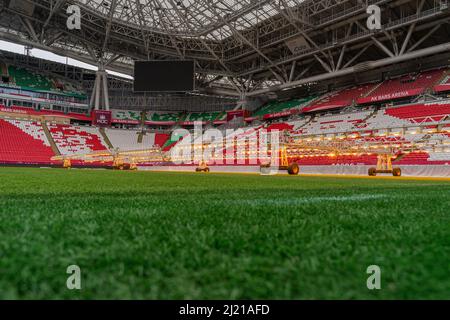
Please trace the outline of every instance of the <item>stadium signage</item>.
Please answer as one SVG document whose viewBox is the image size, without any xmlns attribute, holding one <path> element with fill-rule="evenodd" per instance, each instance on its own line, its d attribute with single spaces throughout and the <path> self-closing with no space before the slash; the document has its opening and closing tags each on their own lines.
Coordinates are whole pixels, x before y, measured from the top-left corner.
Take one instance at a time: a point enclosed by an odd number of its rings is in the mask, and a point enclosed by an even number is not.
<svg viewBox="0 0 450 320">
<path fill-rule="evenodd" d="M 248 111 L 244 110 L 236 110 L 232 111 L 228 111 L 227 114 L 227 121 L 229 122 L 237 118 L 244 118 L 249 115 Z"/>
<path fill-rule="evenodd" d="M 36 111 L 33 109 L 23 107 L 13 106 L 11 107 L 0 107 L 0 112 L 11 113 L 13 113 L 25 115 L 37 116 L 65 118 L 74 119 L 82 121 L 91 121 L 91 118 L 85 115 L 77 114 L 70 113 L 66 114 L 62 112 L 48 110 Z"/>
<path fill-rule="evenodd" d="M 303 36 L 301 36 L 289 41 L 286 41 L 286 44 L 290 50 L 293 54 L 297 54 L 302 52 L 306 50 L 312 48 Z"/>
<path fill-rule="evenodd" d="M 190 121 L 183 121 L 185 122 L 180 122 L 180 125 L 185 126 L 194 126 L 196 122 Z M 208 122 L 200 122 L 204 125 L 208 124 Z"/>
<path fill-rule="evenodd" d="M 159 126 L 157 125 L 164 126 L 172 126 L 176 124 L 176 122 L 172 121 L 159 121 L 161 122 L 155 121 L 146 121 L 145 124 L 148 125 L 154 125 Z"/>
<path fill-rule="evenodd" d="M 112 119 L 112 123 L 123 124 L 138 125 L 140 122 L 137 120 L 133 120 L 117 119 Z"/>
<path fill-rule="evenodd" d="M 13 108 L 11 108 L 1 107 L 0 110 L 2 112 L 10 113 L 25 114 L 29 114 L 25 111 L 23 110 L 17 110 Z"/>
<path fill-rule="evenodd" d="M 285 111 L 272 114 L 265 115 L 264 117 L 265 121 L 267 119 L 271 119 L 276 118 L 285 117 L 298 113 L 299 110 L 293 109 L 291 110 Z"/>
<path fill-rule="evenodd" d="M 406 90 L 393 93 L 375 96 L 371 96 L 358 99 L 358 101 L 357 102 L 361 104 L 373 102 L 377 102 L 396 99 L 407 97 L 414 96 L 421 94 L 423 91 L 422 87 L 418 89 Z"/>
<path fill-rule="evenodd" d="M 102 127 L 107 127 L 111 125 L 112 121 L 112 113 L 111 111 L 101 110 L 97 110 L 93 111 L 93 124 Z"/>
</svg>

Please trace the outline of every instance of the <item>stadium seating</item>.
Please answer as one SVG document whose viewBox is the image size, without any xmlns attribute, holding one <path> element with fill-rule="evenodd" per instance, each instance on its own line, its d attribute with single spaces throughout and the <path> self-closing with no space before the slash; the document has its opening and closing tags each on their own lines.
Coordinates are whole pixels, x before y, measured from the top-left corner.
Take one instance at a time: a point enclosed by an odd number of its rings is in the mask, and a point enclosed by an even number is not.
<svg viewBox="0 0 450 320">
<path fill-rule="evenodd" d="M 0 163 L 13 164 L 38 164 L 42 165 L 51 163 L 51 158 L 54 154 L 46 137 L 43 131 L 41 124 L 37 122 L 33 122 L 13 120 L 8 120 L 0 119 Z"/>
<path fill-rule="evenodd" d="M 166 113 L 152 112 L 154 113 L 147 114 L 147 120 L 153 122 L 163 122 L 161 123 L 168 122 L 179 122 L 181 118 L 181 114 L 179 113 Z"/>
<path fill-rule="evenodd" d="M 187 122 L 211 122 L 217 119 L 221 113 L 219 112 L 205 112 L 203 113 L 191 113 L 186 117 L 184 121 Z"/>
<path fill-rule="evenodd" d="M 9 66 L 9 73 L 13 80 L 16 85 L 25 89 L 35 90 L 40 91 L 52 91 L 54 88 L 51 80 L 43 75 L 32 73 L 25 69 L 19 68 L 13 66 Z"/>
<path fill-rule="evenodd" d="M 361 97 L 367 94 L 370 90 L 374 88 L 375 84 L 369 84 L 371 85 L 366 85 L 349 88 L 327 95 L 321 99 L 316 102 L 312 103 L 311 106 L 306 107 L 301 111 L 305 112 L 322 111 L 340 108 L 350 106 L 357 100 Z"/>
<path fill-rule="evenodd" d="M 428 89 L 432 87 L 442 76 L 444 71 L 441 69 L 439 70 L 435 70 L 423 72 L 416 75 L 407 75 L 397 78 L 385 81 L 367 96 L 358 99 L 357 103 L 361 104 L 379 102 L 421 95 Z"/>
<path fill-rule="evenodd" d="M 302 166 L 319 166 L 342 165 L 376 165 L 377 161 L 377 155 L 363 155 L 359 156 L 351 155 L 342 155 L 340 156 L 308 156 L 292 159 L 298 162 Z"/>
<path fill-rule="evenodd" d="M 82 101 L 86 100 L 87 98 L 86 94 L 81 87 L 73 83 L 59 77 L 51 77 L 22 68 L 14 66 L 12 66 L 0 61 L 0 77 L 4 77 L 8 77 L 9 81 L 8 85 L 14 85 L 28 91 L 43 92 L 53 93 L 59 95 L 58 99 L 64 100 L 72 98 L 76 98 Z"/>
<path fill-rule="evenodd" d="M 311 102 L 311 100 L 314 98 L 310 97 L 309 98 L 299 99 L 292 100 L 284 102 L 271 102 L 266 105 L 257 111 L 252 115 L 255 117 L 263 117 L 266 115 L 274 114 L 282 112 L 291 110 L 292 109 L 301 109 Z"/>
<path fill-rule="evenodd" d="M 359 129 L 365 129 L 369 130 L 382 129 L 393 127 L 401 127 L 410 124 L 410 122 L 399 118 L 393 117 L 387 114 L 385 108 L 377 112 L 372 116 L 361 123 L 355 126 Z"/>
<path fill-rule="evenodd" d="M 426 122 L 440 121 L 446 118 L 450 113 L 450 104 L 435 104 L 433 105 L 414 105 L 402 107 L 386 109 L 386 113 L 387 115 L 401 119 L 407 119 L 413 122 L 421 123 Z"/>
<path fill-rule="evenodd" d="M 50 124 L 48 126 L 53 139 L 62 155 L 83 154 L 91 153 L 97 151 L 107 150 L 106 144 L 103 139 L 97 128 L 91 127 L 80 127 L 68 125 Z"/>
<path fill-rule="evenodd" d="M 139 143 L 139 131 L 133 130 L 104 129 L 106 134 L 114 148 L 121 151 L 140 150 L 151 148 L 157 146 L 161 147 L 165 145 L 169 137 L 167 134 L 153 133 L 146 133 L 143 137 L 142 143 Z"/>
<path fill-rule="evenodd" d="M 434 87 L 434 91 L 438 93 L 441 92 L 445 92 L 450 91 L 450 74 L 447 74 L 439 84 Z"/>
<path fill-rule="evenodd" d="M 114 120 L 125 121 L 140 121 L 141 119 L 141 112 L 137 111 L 114 110 L 113 110 L 112 111 L 112 118 L 114 123 Z"/>
<path fill-rule="evenodd" d="M 335 115 L 324 116 L 314 120 L 299 130 L 299 134 L 300 133 L 307 135 L 322 134 L 339 133 L 350 131 L 360 124 L 364 122 L 364 120 L 374 112 L 369 110 L 370 111 L 363 111 L 350 113 L 346 113 Z"/>
<path fill-rule="evenodd" d="M 106 134 L 114 148 L 123 151 L 134 150 L 138 150 L 152 147 L 154 144 L 154 135 L 144 135 L 142 143 L 138 143 L 139 131 L 131 130 L 106 129 L 105 130 Z"/>
</svg>

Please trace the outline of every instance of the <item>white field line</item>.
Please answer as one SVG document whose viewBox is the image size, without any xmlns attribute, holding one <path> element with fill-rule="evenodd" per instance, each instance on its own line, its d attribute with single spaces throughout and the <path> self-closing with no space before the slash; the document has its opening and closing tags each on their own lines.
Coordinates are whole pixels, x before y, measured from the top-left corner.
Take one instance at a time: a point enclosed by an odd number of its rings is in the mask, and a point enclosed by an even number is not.
<svg viewBox="0 0 450 320">
<path fill-rule="evenodd" d="M 378 194 L 376 195 L 364 195 L 342 196 L 333 196 L 325 197 L 321 196 L 315 197 L 310 197 L 291 199 L 247 199 L 229 200 L 217 201 L 222 203 L 224 202 L 228 205 L 244 205 L 255 206 L 278 205 L 296 205 L 313 203 L 332 202 L 360 201 L 372 200 L 377 199 L 390 199 L 394 196 L 383 194 Z"/>
</svg>

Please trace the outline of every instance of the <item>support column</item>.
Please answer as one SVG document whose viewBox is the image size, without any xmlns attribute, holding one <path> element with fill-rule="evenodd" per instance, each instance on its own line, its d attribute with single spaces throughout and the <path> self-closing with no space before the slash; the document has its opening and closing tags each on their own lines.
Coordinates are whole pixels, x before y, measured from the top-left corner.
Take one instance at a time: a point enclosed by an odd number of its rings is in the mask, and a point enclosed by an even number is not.
<svg viewBox="0 0 450 320">
<path fill-rule="evenodd" d="M 96 78 L 90 102 L 91 104 L 91 108 L 95 110 L 104 110 L 109 111 L 110 109 L 108 86 L 108 78 L 107 73 L 103 67 L 99 67 L 99 69 L 96 74 Z"/>
</svg>

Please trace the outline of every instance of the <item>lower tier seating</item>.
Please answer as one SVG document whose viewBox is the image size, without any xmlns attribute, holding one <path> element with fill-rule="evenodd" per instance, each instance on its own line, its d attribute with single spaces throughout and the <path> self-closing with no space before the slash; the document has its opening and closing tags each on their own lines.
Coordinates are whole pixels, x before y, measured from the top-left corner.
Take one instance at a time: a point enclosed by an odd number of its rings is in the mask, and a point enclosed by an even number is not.
<svg viewBox="0 0 450 320">
<path fill-rule="evenodd" d="M 419 123 L 426 122 L 440 121 L 444 119 L 450 115 L 450 105 L 444 104 L 435 104 L 433 105 L 418 105 L 408 106 L 396 108 L 387 109 L 385 113 L 387 115 L 401 119 L 407 119 L 413 122 Z"/>
<path fill-rule="evenodd" d="M 139 141 L 139 136 L 140 132 L 135 130 L 127 130 L 109 129 L 105 129 L 106 134 L 114 148 L 120 151 L 140 150 L 147 149 L 157 146 L 161 147 L 164 146 L 168 139 L 168 135 L 164 134 L 154 133 L 147 133 L 144 135 L 141 144 Z"/>
<path fill-rule="evenodd" d="M 97 128 L 93 127 L 82 127 L 67 125 L 61 125 L 49 124 L 49 130 L 58 148 L 62 155 L 82 154 L 91 153 L 97 151 L 108 150 L 107 146 Z"/>
<path fill-rule="evenodd" d="M 322 117 L 318 117 L 299 130 L 300 133 L 307 135 L 336 133 L 349 131 L 364 122 L 364 119 L 371 115 L 372 111 L 360 111 L 362 112 L 344 113 L 335 115 L 331 115 Z"/>
<path fill-rule="evenodd" d="M 41 124 L 37 122 L 33 122 L 13 120 L 8 120 L 0 119 L 0 163 L 29 164 L 50 164 L 54 154 L 46 137 L 43 131 Z"/>
</svg>

